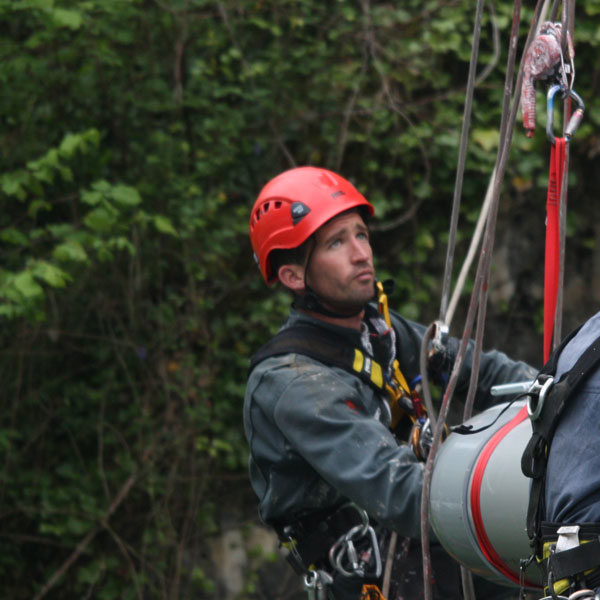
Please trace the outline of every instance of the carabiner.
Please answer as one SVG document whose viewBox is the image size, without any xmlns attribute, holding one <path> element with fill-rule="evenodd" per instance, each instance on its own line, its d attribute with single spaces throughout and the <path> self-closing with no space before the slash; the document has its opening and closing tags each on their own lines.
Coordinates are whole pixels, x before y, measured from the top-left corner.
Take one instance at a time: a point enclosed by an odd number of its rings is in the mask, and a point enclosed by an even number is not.
<svg viewBox="0 0 600 600">
<path fill-rule="evenodd" d="M 536 421 L 540 415 L 547 395 L 554 382 L 554 378 L 551 376 L 547 376 L 547 378 L 542 381 L 536 378 L 527 394 L 529 397 L 527 401 L 527 411 L 531 421 Z"/>
<path fill-rule="evenodd" d="M 547 112 L 546 133 L 547 137 L 552 144 L 555 145 L 554 126 L 554 96 L 560 91 L 564 99 L 567 95 L 577 103 L 577 108 L 572 114 L 565 129 L 564 136 L 568 142 L 579 127 L 584 114 L 585 106 L 580 96 L 573 90 L 567 90 L 563 85 L 555 84 L 549 90 L 547 96 Z"/>
</svg>

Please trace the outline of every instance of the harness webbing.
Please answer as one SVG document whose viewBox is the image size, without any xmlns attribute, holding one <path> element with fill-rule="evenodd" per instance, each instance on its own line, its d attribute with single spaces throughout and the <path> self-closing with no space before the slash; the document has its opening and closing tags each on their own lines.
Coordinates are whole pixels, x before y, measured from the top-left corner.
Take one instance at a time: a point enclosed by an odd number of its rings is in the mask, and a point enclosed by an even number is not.
<svg viewBox="0 0 600 600">
<path fill-rule="evenodd" d="M 379 393 L 386 393 L 386 383 L 382 366 L 372 358 L 368 356 L 359 349 L 351 346 L 346 339 L 332 332 L 307 324 L 296 324 L 280 331 L 251 357 L 250 371 L 260 362 L 269 357 L 293 353 L 301 354 L 332 366 L 336 366 L 352 373 L 359 377 Z"/>
<path fill-rule="evenodd" d="M 538 545 L 540 540 L 540 521 L 548 455 L 553 435 L 561 415 L 568 401 L 577 387 L 588 377 L 600 361 L 600 335 L 578 359 L 575 364 L 559 381 L 552 384 L 543 398 L 534 398 L 539 392 L 528 392 L 530 399 L 529 407 L 533 407 L 532 425 L 533 433 L 522 456 L 521 467 L 525 476 L 533 478 L 527 515 L 527 532 L 535 551 L 539 551 Z M 538 375 L 536 382 L 543 384 L 555 375 L 559 357 L 562 351 L 579 329 L 575 329 L 552 354 Z"/>
</svg>

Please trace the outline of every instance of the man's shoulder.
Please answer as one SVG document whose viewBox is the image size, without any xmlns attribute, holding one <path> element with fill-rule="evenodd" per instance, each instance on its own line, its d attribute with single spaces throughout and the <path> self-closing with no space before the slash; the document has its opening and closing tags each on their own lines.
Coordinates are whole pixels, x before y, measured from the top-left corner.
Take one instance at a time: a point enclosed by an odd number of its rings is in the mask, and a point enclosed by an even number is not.
<svg viewBox="0 0 600 600">
<path fill-rule="evenodd" d="M 561 352 L 557 367 L 556 376 L 559 377 L 564 373 L 572 368 L 577 360 L 600 336 L 600 312 L 598 312 L 584 323 L 574 336 Z"/>
</svg>

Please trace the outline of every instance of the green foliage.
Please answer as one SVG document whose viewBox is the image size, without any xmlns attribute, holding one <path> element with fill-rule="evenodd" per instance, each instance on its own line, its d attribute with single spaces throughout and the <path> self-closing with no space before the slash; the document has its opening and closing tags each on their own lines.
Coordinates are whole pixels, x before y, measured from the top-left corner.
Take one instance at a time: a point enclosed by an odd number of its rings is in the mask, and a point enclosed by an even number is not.
<svg viewBox="0 0 600 600">
<path fill-rule="evenodd" d="M 241 425 L 241 406 L 249 355 L 276 330 L 288 310 L 289 298 L 283 291 L 265 289 L 253 264 L 247 233 L 248 210 L 261 186 L 274 174 L 295 164 L 318 164 L 347 174 L 375 204 L 374 241 L 380 276 L 397 280 L 392 303 L 408 317 L 425 320 L 436 313 L 453 189 L 472 33 L 472 4 L 467 1 L 382 3 L 291 1 L 246 2 L 194 0 L 0 0 L 0 115 L 1 213 L 0 315 L 3 343 L 0 498 L 0 576 L 6 598 L 29 598 L 40 592 L 58 598 L 188 598 L 220 594 L 213 576 L 198 560 L 207 536 L 217 532 L 227 481 L 246 477 L 247 449 Z M 497 67 L 477 90 L 464 188 L 459 252 L 465 248 L 495 159 L 506 55 L 505 46 Z M 591 197 L 600 110 L 596 98 L 599 1 L 579 6 L 577 37 L 578 92 L 590 103 L 573 152 L 575 193 Z M 543 187 L 547 164 L 543 135 L 531 140 L 516 134 L 506 187 L 509 199 Z M 593 239 L 583 220 L 570 223 L 570 232 L 588 249 Z M 512 18 L 509 6 L 497 6 L 503 47 Z M 492 35 L 483 35 L 480 64 L 487 65 L 493 56 Z M 50 579 L 68 563 L 69 567 L 57 581 Z M 483 29 L 491 31 L 490 14 L 485 15 Z"/>
</svg>

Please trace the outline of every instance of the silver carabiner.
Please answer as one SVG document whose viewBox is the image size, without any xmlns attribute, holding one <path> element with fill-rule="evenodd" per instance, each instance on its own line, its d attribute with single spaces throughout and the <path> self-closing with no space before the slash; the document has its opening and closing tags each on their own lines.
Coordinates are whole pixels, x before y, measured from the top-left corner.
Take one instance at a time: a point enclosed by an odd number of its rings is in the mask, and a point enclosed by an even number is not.
<svg viewBox="0 0 600 600">
<path fill-rule="evenodd" d="M 316 600 L 327 600 L 328 594 L 327 588 L 333 583 L 333 579 L 330 574 L 323 570 L 317 570 L 316 587 Z"/>
<path fill-rule="evenodd" d="M 317 571 L 310 569 L 304 577 L 304 588 L 307 593 L 308 600 L 317 600 L 317 583 L 319 576 Z"/>
<path fill-rule="evenodd" d="M 359 515 L 361 519 L 362 524 L 362 528 L 361 533 L 359 537 L 366 535 L 369 524 L 369 519 L 368 515 L 365 510 L 360 507 L 354 502 L 348 502 L 342 506 L 340 510 L 342 510 L 349 507 L 354 509 Z"/>
<path fill-rule="evenodd" d="M 344 536 L 341 536 L 331 548 L 329 553 L 329 557 L 332 567 L 345 577 L 351 577 L 355 575 L 364 576 L 364 571 L 358 562 L 358 556 L 353 541 L 356 537 L 360 538 L 363 537 L 362 530 L 362 525 L 356 525 L 349 530 Z M 348 571 L 342 564 L 345 555 L 347 555 L 352 569 L 352 571 Z M 367 531 L 371 527 L 367 526 Z"/>
<path fill-rule="evenodd" d="M 531 421 L 536 421 L 540 416 L 544 403 L 547 394 L 554 382 L 554 378 L 550 375 L 542 384 L 536 379 L 527 393 L 529 397 L 527 401 L 527 411 Z M 534 403 L 534 397 L 538 398 Z"/>
<path fill-rule="evenodd" d="M 565 129 L 564 137 L 569 141 L 578 128 L 582 120 L 585 108 L 583 101 L 579 95 L 572 89 L 568 89 L 561 85 L 557 84 L 550 87 L 547 96 L 547 109 L 546 132 L 547 137 L 552 144 L 555 145 L 554 124 L 554 96 L 560 91 L 563 98 L 568 97 L 572 98 L 577 104 L 577 109 L 573 112 Z"/>
</svg>

